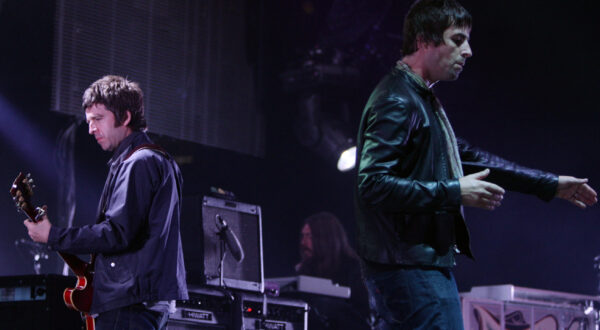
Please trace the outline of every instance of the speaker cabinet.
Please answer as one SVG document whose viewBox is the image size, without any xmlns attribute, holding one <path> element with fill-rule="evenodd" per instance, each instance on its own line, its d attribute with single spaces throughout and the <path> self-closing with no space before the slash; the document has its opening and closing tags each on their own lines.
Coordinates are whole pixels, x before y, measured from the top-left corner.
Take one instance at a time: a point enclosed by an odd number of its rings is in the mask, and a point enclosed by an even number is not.
<svg viewBox="0 0 600 330">
<path fill-rule="evenodd" d="M 181 226 L 182 241 L 187 275 L 187 282 L 191 284 L 221 286 L 221 270 L 222 274 L 224 287 L 264 293 L 263 252 L 262 245 L 262 222 L 260 206 L 254 205 L 212 197 L 204 197 L 200 200 L 198 196 L 186 196 L 184 200 L 184 209 Z M 218 221 L 219 217 L 224 220 L 240 242 L 245 256 L 241 262 L 236 261 L 226 245 L 222 244 L 219 233 L 220 227 Z M 222 270 L 221 268 L 221 257 L 224 257 Z"/>
<path fill-rule="evenodd" d="M 236 202 L 210 197 L 204 197 L 202 210 L 204 245 L 204 273 L 207 284 L 220 286 L 220 262 L 223 255 L 223 283 L 225 287 L 260 292 L 264 292 L 261 210 L 259 206 Z M 241 262 L 236 261 L 229 252 L 224 251 L 218 234 L 219 230 L 217 216 L 225 220 L 227 224 L 240 241 L 245 257 Z M 225 245 L 225 250 L 229 249 Z"/>
</svg>

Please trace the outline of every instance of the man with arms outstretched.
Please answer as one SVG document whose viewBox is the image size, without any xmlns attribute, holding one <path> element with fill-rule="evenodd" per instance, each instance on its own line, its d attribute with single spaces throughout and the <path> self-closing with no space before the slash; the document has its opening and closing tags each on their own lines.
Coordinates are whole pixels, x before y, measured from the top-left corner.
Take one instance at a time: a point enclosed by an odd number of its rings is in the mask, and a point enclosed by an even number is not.
<svg viewBox="0 0 600 330">
<path fill-rule="evenodd" d="M 371 95 L 364 110 L 359 129 L 357 157 L 358 173 L 355 199 L 357 218 L 359 249 L 368 290 L 380 319 L 378 325 L 382 329 L 463 329 L 459 297 L 451 269 L 455 263 L 455 255 L 459 253 L 472 257 L 469 242 L 469 234 L 463 217 L 462 205 L 492 210 L 499 206 L 506 189 L 532 194 L 546 201 L 555 197 L 564 198 L 582 209 L 597 202 L 596 193 L 587 183 L 587 179 L 556 175 L 524 167 L 473 147 L 455 136 L 445 111 L 431 89 L 437 82 L 456 80 L 472 53 L 469 43 L 471 16 L 456 0 L 422 0 L 414 3 L 406 16 L 404 24 L 403 57 L 392 71 L 382 79 Z M 474 174 L 464 175 L 463 169 Z"/>
</svg>

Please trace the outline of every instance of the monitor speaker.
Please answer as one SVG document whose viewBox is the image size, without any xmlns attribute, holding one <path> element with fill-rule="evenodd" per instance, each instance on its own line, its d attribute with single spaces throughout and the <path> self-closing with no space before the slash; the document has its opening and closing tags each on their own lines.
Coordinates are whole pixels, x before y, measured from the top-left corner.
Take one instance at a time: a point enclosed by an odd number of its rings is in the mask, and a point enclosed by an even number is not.
<svg viewBox="0 0 600 330">
<path fill-rule="evenodd" d="M 263 254 L 262 243 L 262 222 L 260 206 L 224 199 L 206 196 L 201 199 L 197 196 L 189 196 L 184 199 L 183 206 L 184 210 L 181 225 L 182 242 L 187 273 L 187 282 L 191 284 L 219 286 L 257 292 L 264 292 Z M 219 234 L 223 227 L 220 221 L 224 221 L 238 241 L 245 257 L 240 261 L 236 260 L 231 252 L 231 248 L 223 240 L 224 235 Z"/>
</svg>

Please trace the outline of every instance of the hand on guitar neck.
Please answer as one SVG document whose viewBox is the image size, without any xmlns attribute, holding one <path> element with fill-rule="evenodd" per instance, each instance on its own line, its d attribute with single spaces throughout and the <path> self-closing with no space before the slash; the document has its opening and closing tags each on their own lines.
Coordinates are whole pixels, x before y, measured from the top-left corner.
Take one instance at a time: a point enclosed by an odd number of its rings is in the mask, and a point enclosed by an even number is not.
<svg viewBox="0 0 600 330">
<path fill-rule="evenodd" d="M 28 233 L 32 240 L 39 243 L 47 243 L 50 230 L 51 224 L 47 216 L 47 208 L 45 205 L 41 208 L 33 206 L 31 199 L 33 192 L 33 180 L 29 174 L 26 176 L 21 173 L 20 172 L 11 187 L 10 193 L 18 209 L 22 211 L 29 217 L 23 221 L 28 230 Z"/>
<path fill-rule="evenodd" d="M 41 207 L 34 207 L 32 200 L 33 192 L 33 181 L 30 176 L 20 173 L 14 181 L 10 189 L 10 193 L 18 209 L 28 216 L 24 223 L 32 240 L 39 243 L 47 243 L 50 231 L 52 226 L 47 216 L 46 206 Z M 66 288 L 63 293 L 63 298 L 67 307 L 84 313 L 85 318 L 86 330 L 94 330 L 94 323 L 93 319 L 89 314 L 91 306 L 93 294 L 92 282 L 93 280 L 93 255 L 91 263 L 87 263 L 83 261 L 76 256 L 71 254 L 59 252 L 59 254 L 72 271 L 77 277 L 77 282 L 74 288 Z"/>
<path fill-rule="evenodd" d="M 28 230 L 28 234 L 33 241 L 40 243 L 47 243 L 50 231 L 52 225 L 49 220 L 45 213 L 38 222 L 34 222 L 29 219 L 24 220 L 24 224 Z M 46 208 L 44 205 L 44 211 Z"/>
</svg>

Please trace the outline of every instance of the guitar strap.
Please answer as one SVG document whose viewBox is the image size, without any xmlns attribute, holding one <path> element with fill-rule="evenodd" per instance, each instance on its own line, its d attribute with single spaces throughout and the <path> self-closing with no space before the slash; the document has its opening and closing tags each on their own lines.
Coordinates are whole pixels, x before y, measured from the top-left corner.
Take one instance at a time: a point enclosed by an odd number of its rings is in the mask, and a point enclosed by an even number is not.
<svg viewBox="0 0 600 330">
<path fill-rule="evenodd" d="M 168 159 L 172 159 L 171 158 L 167 152 L 160 146 L 156 144 L 141 144 L 132 149 L 126 156 L 124 159 L 124 161 L 131 157 L 136 151 L 144 149 L 148 149 L 156 151 L 163 155 L 163 156 Z"/>
<path fill-rule="evenodd" d="M 124 160 L 126 160 L 132 156 L 133 154 L 139 150 L 146 149 L 154 150 L 164 156 L 167 160 L 172 161 L 173 161 L 172 157 L 168 154 L 166 150 L 160 146 L 156 144 L 141 144 L 132 149 L 127 155 Z M 182 193 L 180 185 L 178 178 L 175 178 L 175 179 L 177 186 L 179 199 L 182 200 Z M 174 167 L 174 172 L 176 172 Z"/>
</svg>

